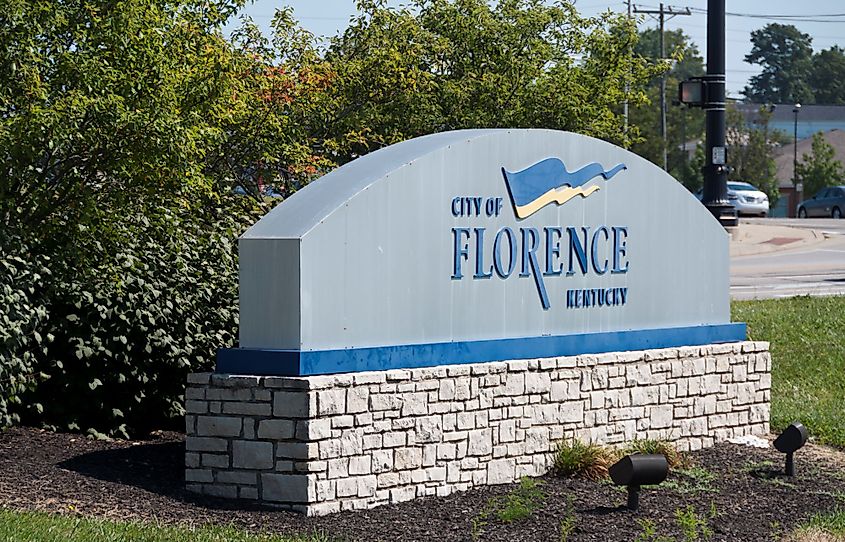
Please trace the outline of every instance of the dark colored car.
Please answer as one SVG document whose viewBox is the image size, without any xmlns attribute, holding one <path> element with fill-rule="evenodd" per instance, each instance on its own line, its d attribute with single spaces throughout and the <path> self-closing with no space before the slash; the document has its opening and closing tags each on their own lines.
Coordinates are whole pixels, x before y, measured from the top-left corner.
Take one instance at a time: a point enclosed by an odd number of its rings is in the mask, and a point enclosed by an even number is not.
<svg viewBox="0 0 845 542">
<path fill-rule="evenodd" d="M 813 217 L 829 217 L 838 219 L 842 217 L 845 210 L 845 186 L 834 186 L 821 189 L 812 198 L 802 201 L 798 206 L 797 211 L 798 217 L 802 218 Z"/>
</svg>

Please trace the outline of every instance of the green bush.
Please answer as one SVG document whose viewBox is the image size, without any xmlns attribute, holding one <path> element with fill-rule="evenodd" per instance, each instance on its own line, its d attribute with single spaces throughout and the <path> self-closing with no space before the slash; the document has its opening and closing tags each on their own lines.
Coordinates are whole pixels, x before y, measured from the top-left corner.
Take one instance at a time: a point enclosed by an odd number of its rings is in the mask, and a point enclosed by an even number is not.
<svg viewBox="0 0 845 542">
<path fill-rule="evenodd" d="M 146 432 L 181 417 L 186 373 L 212 368 L 216 349 L 235 345 L 237 329 L 237 264 L 236 237 L 258 217 L 252 203 L 244 198 L 228 198 L 216 206 L 194 204 L 176 209 L 145 204 L 121 220 L 110 219 L 100 227 L 82 228 L 71 234 L 72 245 L 62 243 L 51 261 L 51 279 L 42 292 L 30 289 L 23 294 L 41 294 L 44 305 L 34 315 L 20 321 L 16 342 L 6 341 L 11 355 L 3 358 L 4 370 L 27 375 L 31 385 L 35 373 L 48 377 L 36 386 L 16 387 L 16 398 L 8 423 L 18 414 L 27 423 L 120 436 Z M 32 305 L 20 291 L 21 279 L 12 277 L 23 307 Z M 33 353 L 28 331 L 40 340 L 41 349 Z"/>
<path fill-rule="evenodd" d="M 45 259 L 32 257 L 18 239 L 0 237 L 0 296 L 0 428 L 19 422 L 20 418 L 14 408 L 21 405 L 21 394 L 34 388 L 41 376 L 36 369 L 38 355 L 45 353 L 51 336 L 41 333 L 40 329 L 47 319 L 48 313 L 43 301 L 43 280 L 49 278 L 50 272 L 44 265 Z"/>
</svg>

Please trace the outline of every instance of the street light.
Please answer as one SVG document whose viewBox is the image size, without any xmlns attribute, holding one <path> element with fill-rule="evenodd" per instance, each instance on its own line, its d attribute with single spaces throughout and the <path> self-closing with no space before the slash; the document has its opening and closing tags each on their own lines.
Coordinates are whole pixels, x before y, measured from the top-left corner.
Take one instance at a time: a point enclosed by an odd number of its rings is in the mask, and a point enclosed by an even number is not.
<svg viewBox="0 0 845 542">
<path fill-rule="evenodd" d="M 797 134 L 798 114 L 801 108 L 801 103 L 796 103 L 793 108 L 794 118 L 794 147 L 793 170 L 793 184 L 795 187 L 798 198 L 798 203 L 800 203 L 803 198 L 802 197 L 803 186 L 799 186 L 797 174 Z"/>
</svg>

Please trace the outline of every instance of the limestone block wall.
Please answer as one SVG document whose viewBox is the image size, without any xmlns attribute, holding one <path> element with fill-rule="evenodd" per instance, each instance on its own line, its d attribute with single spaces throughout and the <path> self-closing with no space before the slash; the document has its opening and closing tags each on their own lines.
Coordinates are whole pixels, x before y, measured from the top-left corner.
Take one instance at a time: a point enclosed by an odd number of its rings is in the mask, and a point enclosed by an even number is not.
<svg viewBox="0 0 845 542">
<path fill-rule="evenodd" d="M 186 397 L 186 484 L 190 491 L 221 497 L 257 500 L 313 515 L 360 509 L 432 495 L 443 496 L 479 485 L 510 483 L 522 477 L 545 474 L 552 465 L 552 453 L 558 441 L 572 437 L 609 444 L 622 444 L 638 438 L 673 440 L 680 449 L 695 450 L 731 437 L 768 432 L 772 360 L 765 342 L 737 343 L 591 355 L 307 377 L 262 377 L 200 373 L 190 375 Z"/>
</svg>

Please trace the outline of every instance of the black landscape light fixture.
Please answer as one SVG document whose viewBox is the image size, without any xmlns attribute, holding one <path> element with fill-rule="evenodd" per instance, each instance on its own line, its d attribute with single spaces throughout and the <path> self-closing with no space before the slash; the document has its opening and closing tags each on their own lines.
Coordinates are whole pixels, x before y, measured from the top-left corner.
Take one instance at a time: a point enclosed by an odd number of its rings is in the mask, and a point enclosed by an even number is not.
<svg viewBox="0 0 845 542">
<path fill-rule="evenodd" d="M 808 430 L 799 422 L 793 422 L 774 440 L 774 447 L 779 451 L 786 454 L 786 461 L 785 474 L 788 476 L 794 476 L 794 460 L 793 456 L 794 452 L 803 447 L 808 438 Z"/>
<path fill-rule="evenodd" d="M 632 454 L 624 457 L 609 468 L 609 473 L 614 484 L 627 487 L 628 491 L 627 508 L 631 510 L 638 510 L 640 488 L 644 485 L 654 485 L 662 483 L 668 475 L 669 467 L 665 456 L 661 454 Z"/>
</svg>

